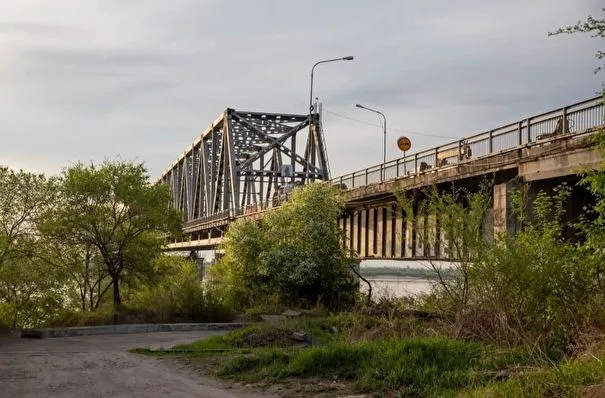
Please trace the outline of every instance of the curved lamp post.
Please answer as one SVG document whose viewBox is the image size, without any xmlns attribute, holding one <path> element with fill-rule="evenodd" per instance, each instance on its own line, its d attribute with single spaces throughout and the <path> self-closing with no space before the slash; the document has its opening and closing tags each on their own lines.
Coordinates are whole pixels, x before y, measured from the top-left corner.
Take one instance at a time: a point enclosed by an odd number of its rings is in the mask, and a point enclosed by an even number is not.
<svg viewBox="0 0 605 398">
<path fill-rule="evenodd" d="M 344 56 L 346 57 L 337 58 L 322 60 L 319 61 L 314 64 L 311 70 L 310 88 L 309 105 L 309 114 L 312 114 L 314 109 L 313 102 L 313 87 L 314 71 L 316 67 L 320 64 L 325 63 L 343 61 L 350 61 L 354 59 L 354 57 L 352 56 Z"/>
<path fill-rule="evenodd" d="M 354 105 L 359 108 L 367 110 L 378 114 L 382 117 L 384 121 L 383 126 L 383 164 L 386 163 L 386 142 L 387 124 L 387 120 L 385 115 L 381 112 L 377 110 L 370 108 L 364 106 L 359 104 Z"/>
</svg>

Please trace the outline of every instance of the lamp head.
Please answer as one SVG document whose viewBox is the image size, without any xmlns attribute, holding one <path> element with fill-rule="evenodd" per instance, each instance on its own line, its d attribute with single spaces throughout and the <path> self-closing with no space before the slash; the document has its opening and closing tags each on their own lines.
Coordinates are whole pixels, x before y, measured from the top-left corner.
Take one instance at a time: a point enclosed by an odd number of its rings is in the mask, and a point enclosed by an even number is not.
<svg viewBox="0 0 605 398">
<path fill-rule="evenodd" d="M 354 58 L 354 56 L 345 56 L 347 57 L 343 57 L 342 60 L 348 60 L 346 61 L 350 60 L 353 60 Z"/>
<path fill-rule="evenodd" d="M 355 106 L 359 108 L 364 108 L 364 106 L 360 104 L 356 104 Z"/>
</svg>

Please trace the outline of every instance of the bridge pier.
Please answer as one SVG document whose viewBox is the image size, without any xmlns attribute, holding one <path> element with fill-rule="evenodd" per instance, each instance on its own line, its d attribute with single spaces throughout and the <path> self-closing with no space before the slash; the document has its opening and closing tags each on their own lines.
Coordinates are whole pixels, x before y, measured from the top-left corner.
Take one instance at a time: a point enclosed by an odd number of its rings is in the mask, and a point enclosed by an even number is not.
<svg viewBox="0 0 605 398">
<path fill-rule="evenodd" d="M 404 252 L 405 238 L 403 226 L 404 221 L 402 216 L 402 212 L 398 205 L 394 207 L 395 229 L 394 233 L 395 243 L 394 248 L 395 250 L 394 257 L 399 258 L 404 257 Z"/>
<path fill-rule="evenodd" d="M 493 190 L 493 234 L 496 239 L 500 236 L 513 233 L 515 232 L 515 221 L 513 216 L 512 201 L 512 194 L 520 185 L 518 179 L 515 179 L 495 184 L 494 183 Z"/>
<path fill-rule="evenodd" d="M 367 256 L 367 245 L 368 237 L 367 239 L 368 230 L 367 226 L 368 210 L 366 209 L 359 210 L 361 226 L 360 227 L 360 243 L 359 252 L 358 252 L 360 256 Z"/>
</svg>

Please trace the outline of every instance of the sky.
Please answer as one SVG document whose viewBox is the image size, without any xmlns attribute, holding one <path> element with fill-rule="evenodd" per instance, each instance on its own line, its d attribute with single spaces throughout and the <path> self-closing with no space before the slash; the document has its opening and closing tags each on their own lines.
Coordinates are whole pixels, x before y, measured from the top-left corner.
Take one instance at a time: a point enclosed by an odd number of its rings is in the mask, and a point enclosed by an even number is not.
<svg viewBox="0 0 605 398">
<path fill-rule="evenodd" d="M 145 162 L 152 180 L 158 177 L 224 109 L 305 114 L 308 110 L 310 68 L 317 60 L 353 55 L 355 60 L 321 65 L 315 71 L 315 94 L 323 104 L 323 121 L 332 177 L 382 162 L 382 131 L 376 114 L 355 108 L 355 102 L 381 110 L 388 118 L 388 160 L 401 155 L 395 144 L 401 134 L 412 139 L 412 152 L 452 141 L 594 96 L 602 86 L 604 75 L 592 74 L 598 63 L 594 55 L 600 43 L 586 35 L 548 37 L 548 32 L 585 18 L 588 14 L 601 15 L 601 0 L 457 0 L 437 0 L 422 2 L 411 0 L 311 0 L 303 1 L 281 0 L 52 0 L 0 0 L 0 165 L 52 175 L 79 161 L 96 163 L 117 158 Z"/>
</svg>

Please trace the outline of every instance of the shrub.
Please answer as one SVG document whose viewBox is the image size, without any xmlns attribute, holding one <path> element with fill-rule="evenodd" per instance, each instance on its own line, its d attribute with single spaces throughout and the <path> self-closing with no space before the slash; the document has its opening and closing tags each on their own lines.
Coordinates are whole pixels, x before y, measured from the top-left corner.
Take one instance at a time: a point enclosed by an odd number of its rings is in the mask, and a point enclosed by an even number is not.
<svg viewBox="0 0 605 398">
<path fill-rule="evenodd" d="M 432 298 L 426 301 L 436 306 L 446 318 L 455 324 L 460 334 L 493 342 L 516 344 L 524 342 L 536 344 L 550 357 L 558 357 L 573 345 L 580 331 L 591 326 L 600 325 L 605 318 L 602 291 L 599 284 L 597 261 L 591 245 L 598 241 L 580 236 L 579 243 L 566 239 L 563 232 L 571 227 L 565 220 L 565 204 L 570 194 L 570 188 L 562 184 L 551 193 L 539 192 L 531 202 L 527 197 L 528 189 L 519 190 L 513 197 L 514 213 L 519 230 L 514 236 L 505 234 L 491 238 L 482 231 L 489 197 L 489 190 L 459 195 L 458 191 L 443 193 L 433 189 L 425 192 L 429 204 L 428 209 L 439 216 L 440 233 L 449 256 L 458 272 L 457 276 L 444 278 L 440 276 L 441 268 L 433 267 L 439 278 Z M 595 224 L 591 224 L 590 232 L 594 233 Z"/>
<path fill-rule="evenodd" d="M 261 225 L 245 220 L 238 220 L 229 227 L 224 247 L 225 255 L 212 272 L 212 288 L 222 299 L 224 303 L 241 311 L 263 303 L 311 307 L 319 304 L 331 309 L 342 309 L 353 304 L 357 296 L 357 286 L 348 266 L 351 259 L 341 245 L 342 237 L 337 220 L 344 204 L 343 198 L 337 188 L 325 183 L 311 183 L 294 191 L 289 201 L 278 208 L 267 213 Z"/>
</svg>

